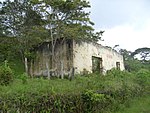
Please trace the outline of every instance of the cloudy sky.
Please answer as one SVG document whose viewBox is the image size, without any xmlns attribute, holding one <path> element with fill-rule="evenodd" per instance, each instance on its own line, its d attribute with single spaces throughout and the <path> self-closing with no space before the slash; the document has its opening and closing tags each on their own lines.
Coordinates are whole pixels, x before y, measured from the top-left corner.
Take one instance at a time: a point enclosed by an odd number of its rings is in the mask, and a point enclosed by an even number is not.
<svg viewBox="0 0 150 113">
<path fill-rule="evenodd" d="M 119 48 L 127 49 L 128 50 L 133 51 L 138 48 L 145 47 L 150 47 L 150 0 L 90 0 L 91 7 L 90 12 L 91 10 L 91 19 L 95 24 L 95 26 L 94 26 L 96 30 L 105 30 L 105 32 L 103 35 L 104 42 L 102 42 L 103 45 L 107 45 L 113 47 L 113 46 L 118 44 L 119 46 Z"/>
</svg>

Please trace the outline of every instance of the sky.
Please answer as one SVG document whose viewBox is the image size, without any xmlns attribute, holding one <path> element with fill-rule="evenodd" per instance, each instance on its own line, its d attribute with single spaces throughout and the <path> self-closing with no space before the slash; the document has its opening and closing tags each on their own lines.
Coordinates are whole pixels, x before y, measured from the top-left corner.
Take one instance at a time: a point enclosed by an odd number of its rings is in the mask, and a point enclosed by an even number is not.
<svg viewBox="0 0 150 113">
<path fill-rule="evenodd" d="M 90 16 L 91 20 L 95 23 L 94 27 L 96 30 L 97 31 L 103 30 L 105 31 L 102 37 L 103 40 L 104 38 L 104 41 L 100 41 L 101 44 L 105 46 L 115 47 L 113 46 L 118 45 L 120 46 L 118 48 L 126 49 L 130 51 L 134 51 L 135 49 L 145 47 L 149 47 L 150 49 L 150 0 L 89 0 L 90 2 L 91 8 L 89 9 L 91 13 Z"/>
</svg>

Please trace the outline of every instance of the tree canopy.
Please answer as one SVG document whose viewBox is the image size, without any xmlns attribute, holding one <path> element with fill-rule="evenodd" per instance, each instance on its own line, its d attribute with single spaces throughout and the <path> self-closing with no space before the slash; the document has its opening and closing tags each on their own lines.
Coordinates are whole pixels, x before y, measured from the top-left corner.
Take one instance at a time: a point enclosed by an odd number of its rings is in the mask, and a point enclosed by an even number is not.
<svg viewBox="0 0 150 113">
<path fill-rule="evenodd" d="M 137 49 L 133 52 L 129 51 L 125 49 L 120 49 L 119 53 L 122 55 L 123 55 L 124 59 L 124 61 L 125 69 L 131 72 L 132 71 L 136 72 L 137 71 L 143 68 L 148 69 L 149 71 L 150 67 L 150 58 L 149 60 L 147 54 L 149 50 L 149 48 L 139 48 Z M 137 55 L 141 56 L 141 57 L 140 59 L 135 57 Z M 146 56 L 145 54 L 146 52 Z"/>
<path fill-rule="evenodd" d="M 139 55 L 142 61 L 145 62 L 149 60 L 150 60 L 150 48 L 144 47 L 143 48 L 139 48 L 134 51 L 131 55 L 134 57 L 137 55 Z"/>
</svg>

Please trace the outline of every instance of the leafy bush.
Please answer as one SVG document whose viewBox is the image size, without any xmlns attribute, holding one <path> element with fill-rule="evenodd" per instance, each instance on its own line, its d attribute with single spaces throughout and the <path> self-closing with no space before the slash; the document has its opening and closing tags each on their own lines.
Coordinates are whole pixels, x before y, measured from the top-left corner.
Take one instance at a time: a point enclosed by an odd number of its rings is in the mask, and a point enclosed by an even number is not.
<svg viewBox="0 0 150 113">
<path fill-rule="evenodd" d="M 7 85 L 11 82 L 13 81 L 13 72 L 11 68 L 7 65 L 7 61 L 5 61 L 5 64 L 1 66 L 0 67 L 0 84 L 3 85 Z"/>
<path fill-rule="evenodd" d="M 61 94 L 53 95 L 49 92 L 50 93 L 41 94 L 29 92 L 24 94 L 19 93 L 15 94 L 12 94 L 8 96 L 3 96 L 3 98 L 0 98 L 1 102 L 0 103 L 0 112 L 13 112 L 15 113 L 16 111 L 20 113 L 27 113 L 25 112 L 32 113 L 80 113 L 81 110 L 81 113 L 83 108 L 82 105 L 80 95 L 76 94 L 70 94 L 72 95 L 65 94 Z"/>
<path fill-rule="evenodd" d="M 89 112 L 87 113 L 91 112 L 91 113 L 95 111 L 102 111 L 105 107 L 106 99 L 106 95 L 104 94 L 99 93 L 95 92 L 92 90 L 88 90 L 84 92 L 84 94 L 83 92 L 81 96 L 82 98 L 84 106 L 85 104 L 84 111 L 85 112 Z"/>
<path fill-rule="evenodd" d="M 24 73 L 19 76 L 19 77 L 22 81 L 23 84 L 27 83 L 28 75 L 27 73 Z"/>
<path fill-rule="evenodd" d="M 142 95 L 143 91 L 143 86 L 140 85 L 142 84 L 138 84 L 135 80 L 136 76 L 132 73 L 130 73 L 126 71 L 122 71 L 114 69 L 112 69 L 108 71 L 106 77 L 105 76 L 104 87 L 104 91 L 112 97 L 115 101 L 114 100 L 112 105 L 113 109 L 113 110 L 117 110 L 119 109 L 119 105 L 124 105 L 122 104 L 126 103 L 128 104 L 130 100 L 131 99 L 136 96 Z"/>
<path fill-rule="evenodd" d="M 139 84 L 143 86 L 143 87 L 148 86 L 150 85 L 150 71 L 145 69 L 143 69 L 139 70 L 136 74 L 136 79 Z"/>
<path fill-rule="evenodd" d="M 116 77 L 117 76 L 118 77 L 122 75 L 122 71 L 119 70 L 115 68 L 113 68 L 107 71 L 107 76 L 111 76 Z"/>
</svg>

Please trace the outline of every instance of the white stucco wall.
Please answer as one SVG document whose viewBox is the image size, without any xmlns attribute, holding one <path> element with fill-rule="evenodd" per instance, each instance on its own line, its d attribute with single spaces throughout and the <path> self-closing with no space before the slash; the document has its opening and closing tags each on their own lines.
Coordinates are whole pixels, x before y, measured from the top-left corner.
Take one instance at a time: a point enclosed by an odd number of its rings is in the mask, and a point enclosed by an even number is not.
<svg viewBox="0 0 150 113">
<path fill-rule="evenodd" d="M 73 46 L 73 64 L 75 68 L 76 68 L 75 73 L 82 73 L 84 69 L 85 69 L 91 73 L 92 73 L 92 56 L 93 56 L 97 57 L 102 58 L 103 62 L 103 65 L 104 71 L 108 70 L 112 68 L 116 67 L 116 62 L 120 62 L 120 69 L 123 70 L 124 70 L 124 64 L 122 55 L 121 55 L 115 51 L 111 49 L 100 45 L 100 44 L 83 42 L 81 43 L 80 44 L 74 41 Z"/>
</svg>

